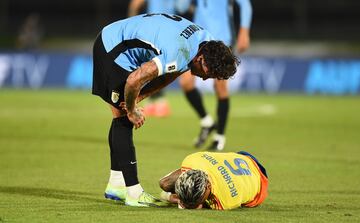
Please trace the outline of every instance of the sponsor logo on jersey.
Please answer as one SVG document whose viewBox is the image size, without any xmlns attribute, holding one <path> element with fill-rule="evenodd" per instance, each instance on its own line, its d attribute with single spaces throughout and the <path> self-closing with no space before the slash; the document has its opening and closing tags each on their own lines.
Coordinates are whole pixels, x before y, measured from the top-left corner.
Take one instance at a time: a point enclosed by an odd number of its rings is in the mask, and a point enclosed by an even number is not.
<svg viewBox="0 0 360 223">
<path fill-rule="evenodd" d="M 176 62 L 173 62 L 166 64 L 166 73 L 170 73 L 176 71 L 177 70 L 177 66 Z"/>
<path fill-rule="evenodd" d="M 176 66 L 174 65 L 172 65 L 168 67 L 168 71 L 171 71 L 176 69 Z"/>
</svg>

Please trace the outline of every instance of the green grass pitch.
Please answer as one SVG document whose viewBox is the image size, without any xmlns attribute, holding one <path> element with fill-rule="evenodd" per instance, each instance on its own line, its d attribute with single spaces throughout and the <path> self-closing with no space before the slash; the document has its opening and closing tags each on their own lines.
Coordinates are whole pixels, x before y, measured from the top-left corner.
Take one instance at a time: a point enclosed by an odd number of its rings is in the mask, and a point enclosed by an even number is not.
<svg viewBox="0 0 360 223">
<path fill-rule="evenodd" d="M 35 91 L 2 89 L 0 93 L 0 222 L 187 222 L 227 222 L 360 222 L 360 101 L 358 96 L 338 97 L 291 95 L 271 95 L 241 94 L 232 96 L 230 118 L 228 123 L 226 151 L 246 150 L 255 155 L 267 169 L 270 183 L 268 199 L 259 207 L 250 209 L 242 208 L 230 211 L 190 210 L 179 210 L 175 207 L 167 208 L 133 208 L 105 200 L 103 194 L 109 175 L 109 151 L 107 143 L 107 135 L 111 120 L 111 114 L 107 105 L 98 98 L 85 91 L 45 90 Z M 192 146 L 193 139 L 199 132 L 198 120 L 180 92 L 168 92 L 167 95 L 172 107 L 171 117 L 161 119 L 147 118 L 145 125 L 134 133 L 138 162 L 139 178 L 145 190 L 155 195 L 159 195 L 158 179 L 172 170 L 178 168 L 182 160 L 186 155 L 196 151 Z M 205 96 L 205 102 L 211 113 L 215 114 L 215 98 L 212 94 Z"/>
</svg>

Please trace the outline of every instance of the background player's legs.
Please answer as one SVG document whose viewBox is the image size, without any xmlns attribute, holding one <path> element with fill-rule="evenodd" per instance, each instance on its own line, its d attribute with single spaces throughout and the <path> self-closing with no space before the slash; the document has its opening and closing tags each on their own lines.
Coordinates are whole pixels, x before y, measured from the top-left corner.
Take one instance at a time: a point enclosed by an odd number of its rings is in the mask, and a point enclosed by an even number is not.
<svg viewBox="0 0 360 223">
<path fill-rule="evenodd" d="M 144 106 L 144 112 L 146 116 L 151 117 L 149 116 L 156 117 L 165 117 L 170 115 L 171 113 L 170 106 L 167 100 L 166 101 L 164 90 L 162 90 L 150 96 L 149 99 L 148 103 Z"/>
<path fill-rule="evenodd" d="M 199 135 L 195 142 L 195 146 L 197 147 L 201 147 L 205 142 L 211 132 L 211 131 L 215 129 L 215 125 L 214 121 L 211 116 L 207 114 L 202 98 L 202 97 L 199 91 L 195 86 L 195 76 L 191 75 L 190 71 L 180 76 L 180 84 L 182 88 L 185 93 L 187 99 L 190 104 L 194 109 L 197 114 L 201 120 L 200 122 L 201 128 L 200 134 Z"/>
<path fill-rule="evenodd" d="M 201 119 L 205 117 L 207 114 L 203 103 L 201 94 L 195 86 L 195 76 L 191 75 L 191 72 L 187 72 L 180 76 L 180 85 L 185 94 L 186 98 L 197 114 Z"/>
<path fill-rule="evenodd" d="M 225 145 L 225 130 L 228 117 L 229 110 L 230 104 L 228 88 L 228 81 L 226 80 L 215 80 L 214 82 L 214 86 L 217 97 L 218 102 L 217 103 L 217 130 L 216 134 L 214 134 L 213 142 L 212 143 L 208 149 L 215 150 L 223 150 Z"/>
</svg>

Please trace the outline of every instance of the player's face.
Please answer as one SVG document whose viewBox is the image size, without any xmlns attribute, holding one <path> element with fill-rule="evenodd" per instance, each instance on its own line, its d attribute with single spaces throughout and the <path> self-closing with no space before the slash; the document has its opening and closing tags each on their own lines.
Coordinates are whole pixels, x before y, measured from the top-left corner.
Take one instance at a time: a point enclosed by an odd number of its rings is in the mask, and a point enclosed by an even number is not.
<svg viewBox="0 0 360 223">
<path fill-rule="evenodd" d="M 204 60 L 204 58 L 202 55 L 195 57 L 192 62 L 191 69 L 192 76 L 193 75 L 200 77 L 204 80 L 205 80 L 211 77 L 208 74 L 208 69 Z"/>
<path fill-rule="evenodd" d="M 205 202 L 209 197 L 211 193 L 211 184 L 212 183 L 208 182 L 206 190 L 204 194 L 204 196 L 202 200 L 201 205 L 201 207 L 204 202 L 205 204 Z"/>
</svg>

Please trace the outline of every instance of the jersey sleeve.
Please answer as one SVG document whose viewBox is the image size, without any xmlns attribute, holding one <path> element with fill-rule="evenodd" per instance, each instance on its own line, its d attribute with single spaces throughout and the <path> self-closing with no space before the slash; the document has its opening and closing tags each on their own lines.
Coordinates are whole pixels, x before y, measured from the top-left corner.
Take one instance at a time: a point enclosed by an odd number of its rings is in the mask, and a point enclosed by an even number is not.
<svg viewBox="0 0 360 223">
<path fill-rule="evenodd" d="M 188 64 L 189 64 L 191 60 L 189 58 L 190 51 L 188 48 L 184 47 L 182 48 L 174 48 L 174 49 L 163 52 L 162 53 L 162 54 L 157 56 L 152 59 L 155 63 L 157 65 L 158 71 L 158 76 L 168 73 L 177 72 L 183 72 L 187 70 L 188 70 Z"/>
<path fill-rule="evenodd" d="M 252 16 L 252 6 L 250 0 L 237 0 L 235 1 L 239 4 L 240 10 L 240 26 L 244 28 L 250 28 L 251 24 Z"/>
</svg>

